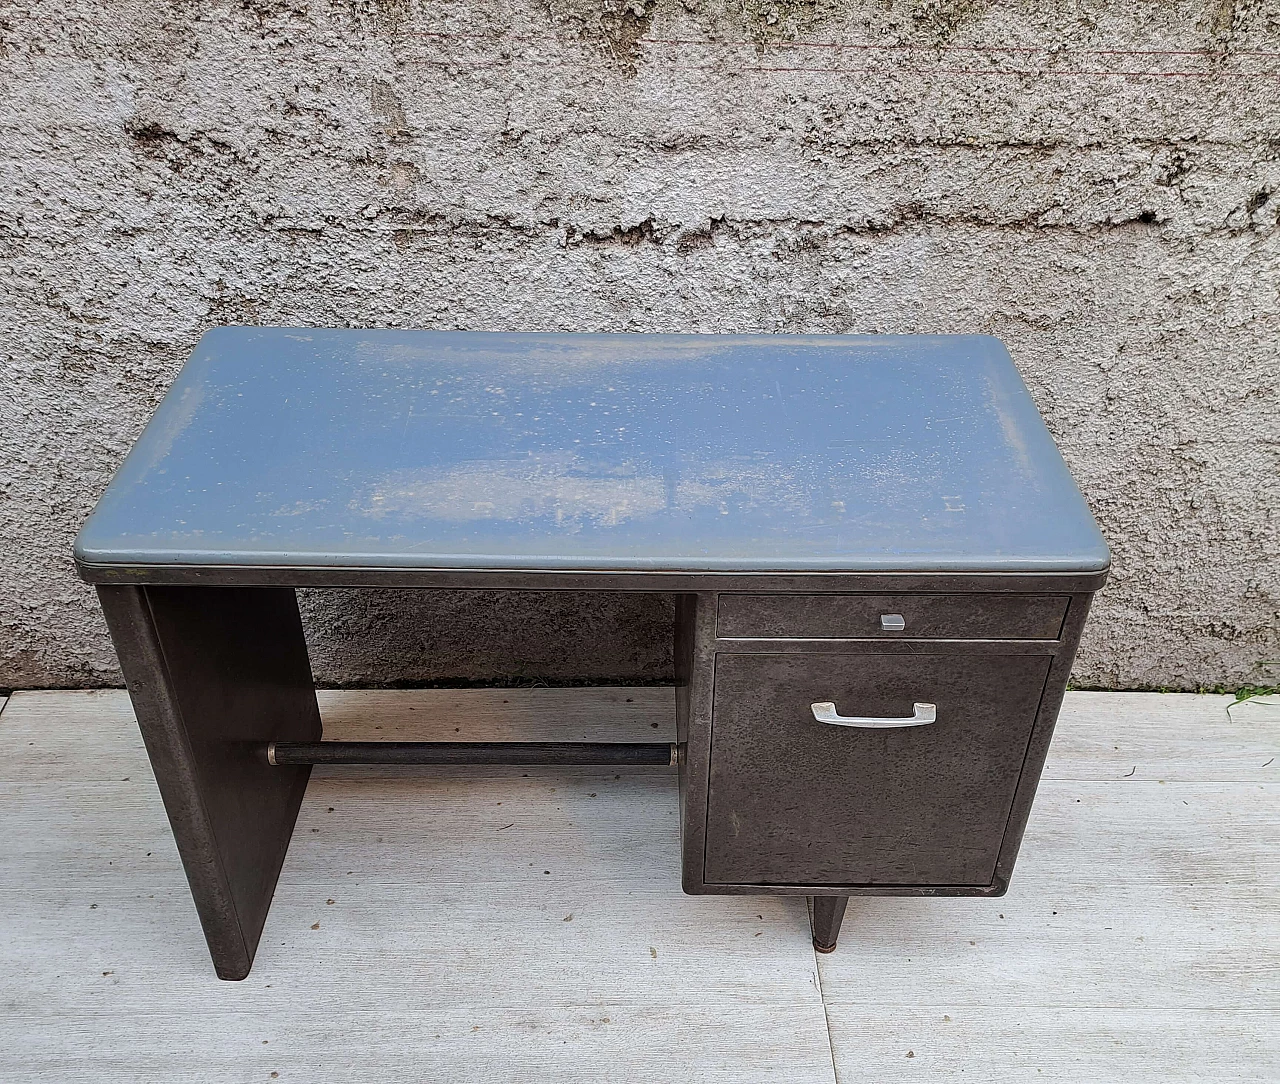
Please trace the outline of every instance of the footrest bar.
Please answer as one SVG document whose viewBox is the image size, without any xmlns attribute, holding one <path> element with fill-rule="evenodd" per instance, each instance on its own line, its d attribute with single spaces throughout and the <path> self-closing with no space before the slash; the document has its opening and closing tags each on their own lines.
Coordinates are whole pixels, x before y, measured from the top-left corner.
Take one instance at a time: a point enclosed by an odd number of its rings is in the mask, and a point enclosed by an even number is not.
<svg viewBox="0 0 1280 1084">
<path fill-rule="evenodd" d="M 678 764 L 678 746 L 672 743 L 480 742 L 391 742 L 322 741 L 318 742 L 277 742 L 266 745 L 266 759 L 273 765 L 344 765 L 367 764 L 402 765 L 672 765 Z"/>
</svg>

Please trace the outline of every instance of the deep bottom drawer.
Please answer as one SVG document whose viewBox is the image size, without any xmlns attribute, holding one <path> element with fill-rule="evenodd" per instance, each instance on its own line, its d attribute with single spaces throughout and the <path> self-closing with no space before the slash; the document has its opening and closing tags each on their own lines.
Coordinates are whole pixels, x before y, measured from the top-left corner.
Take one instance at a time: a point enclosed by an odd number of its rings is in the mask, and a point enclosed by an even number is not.
<svg viewBox="0 0 1280 1084">
<path fill-rule="evenodd" d="M 1035 655 L 861 654 L 807 653 L 803 654 L 719 654 L 716 660 L 705 877 L 710 884 L 986 885 L 990 884 L 1051 659 Z M 816 721 L 811 704 L 833 701 L 841 716 L 909 718 L 916 702 L 936 705 L 936 721 L 926 725 L 871 730 Z"/>
</svg>

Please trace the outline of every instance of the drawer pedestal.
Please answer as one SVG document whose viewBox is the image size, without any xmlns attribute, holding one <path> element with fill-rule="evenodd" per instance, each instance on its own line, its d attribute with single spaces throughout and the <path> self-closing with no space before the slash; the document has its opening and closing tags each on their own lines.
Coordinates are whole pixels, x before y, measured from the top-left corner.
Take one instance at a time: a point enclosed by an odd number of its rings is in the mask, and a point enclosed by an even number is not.
<svg viewBox="0 0 1280 1084">
<path fill-rule="evenodd" d="M 1028 577 L 1025 591 L 983 591 L 984 581 L 974 576 L 969 592 L 931 591 L 928 577 L 919 577 L 911 590 L 892 592 L 694 594 L 683 597 L 679 610 L 680 733 L 686 744 L 681 778 L 685 890 L 692 893 L 781 893 L 813 896 L 815 946 L 827 952 L 836 944 L 844 899 L 857 894 L 998 896 L 1005 893 L 1092 594 L 1057 590 L 1043 577 Z M 861 725 L 818 721 L 814 708 L 824 702 Z M 915 719 L 916 705 L 928 705 L 931 722 Z"/>
</svg>

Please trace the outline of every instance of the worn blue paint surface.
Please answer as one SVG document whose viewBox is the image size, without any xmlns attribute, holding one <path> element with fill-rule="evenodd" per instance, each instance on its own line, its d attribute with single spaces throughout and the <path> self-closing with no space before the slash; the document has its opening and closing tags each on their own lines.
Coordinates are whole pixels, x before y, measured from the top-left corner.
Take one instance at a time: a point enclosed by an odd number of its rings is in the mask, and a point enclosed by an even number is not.
<svg viewBox="0 0 1280 1084">
<path fill-rule="evenodd" d="M 224 328 L 205 335 L 76 541 L 77 558 L 91 564 L 551 569 L 1080 571 L 1106 568 L 1108 549 L 1003 346 L 990 337 L 556 335 Z"/>
</svg>

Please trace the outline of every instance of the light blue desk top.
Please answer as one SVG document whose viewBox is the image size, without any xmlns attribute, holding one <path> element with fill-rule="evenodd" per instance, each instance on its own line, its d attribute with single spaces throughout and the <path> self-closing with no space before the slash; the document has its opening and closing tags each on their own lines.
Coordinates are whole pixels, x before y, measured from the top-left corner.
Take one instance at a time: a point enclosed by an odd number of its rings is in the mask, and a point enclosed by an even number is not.
<svg viewBox="0 0 1280 1084">
<path fill-rule="evenodd" d="M 172 565 L 309 568 L 746 571 L 1098 571 L 1109 566 L 1109 551 L 1002 344 L 985 336 L 773 336 L 563 335 L 292 329 L 220 328 L 205 334 L 75 542 L 81 564 L 151 568 Z"/>
</svg>

